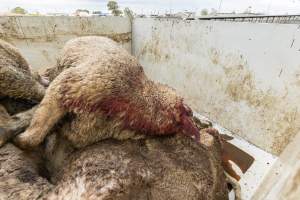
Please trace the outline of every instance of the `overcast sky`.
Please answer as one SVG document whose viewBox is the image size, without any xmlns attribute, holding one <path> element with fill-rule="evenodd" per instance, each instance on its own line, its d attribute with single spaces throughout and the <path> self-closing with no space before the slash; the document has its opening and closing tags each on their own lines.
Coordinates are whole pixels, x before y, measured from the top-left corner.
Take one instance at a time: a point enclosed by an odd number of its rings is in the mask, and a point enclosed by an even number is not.
<svg viewBox="0 0 300 200">
<path fill-rule="evenodd" d="M 214 8 L 218 10 L 221 2 L 221 12 L 233 12 L 231 11 L 241 12 L 245 11 L 247 7 L 251 6 L 253 12 L 263 12 L 269 14 L 300 14 L 300 0 L 117 0 L 121 8 L 128 7 L 137 13 L 145 13 L 158 12 L 163 13 L 171 9 L 174 12 L 187 10 L 192 11 L 199 11 L 204 8 L 210 9 Z M 107 0 L 0 0 L 0 12 L 5 12 L 17 6 L 20 6 L 31 12 L 38 11 L 42 13 L 55 12 L 60 12 L 73 13 L 77 8 L 86 9 L 93 11 L 99 11 L 107 12 L 106 6 Z"/>
</svg>

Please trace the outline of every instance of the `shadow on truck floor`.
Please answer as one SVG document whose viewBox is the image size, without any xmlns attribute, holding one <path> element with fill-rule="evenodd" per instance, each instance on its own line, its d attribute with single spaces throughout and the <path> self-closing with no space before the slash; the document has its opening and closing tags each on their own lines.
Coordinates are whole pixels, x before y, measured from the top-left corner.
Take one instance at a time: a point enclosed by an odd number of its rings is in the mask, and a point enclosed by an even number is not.
<svg viewBox="0 0 300 200">
<path fill-rule="evenodd" d="M 244 151 L 232 144 L 226 141 L 234 139 L 232 137 L 225 134 L 221 134 L 221 137 L 226 140 L 224 143 L 222 155 L 223 166 L 225 171 L 238 181 L 239 181 L 241 177 L 237 174 L 232 165 L 230 161 L 231 161 L 237 165 L 243 173 L 247 173 L 246 172 L 250 167 L 253 163 L 255 159 L 250 155 Z"/>
</svg>

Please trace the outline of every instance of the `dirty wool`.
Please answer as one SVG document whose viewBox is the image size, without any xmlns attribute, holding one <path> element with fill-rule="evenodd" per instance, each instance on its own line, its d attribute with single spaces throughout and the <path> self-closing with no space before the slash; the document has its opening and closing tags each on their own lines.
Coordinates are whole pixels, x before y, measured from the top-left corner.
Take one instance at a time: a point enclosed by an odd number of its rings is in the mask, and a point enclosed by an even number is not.
<svg viewBox="0 0 300 200">
<path fill-rule="evenodd" d="M 23 148 L 36 146 L 41 143 L 54 125 L 65 116 L 73 118 L 70 127 L 71 131 L 65 134 L 66 138 L 71 141 L 74 146 L 79 147 L 85 146 L 106 138 L 126 138 L 136 136 L 136 132 L 151 135 L 167 135 L 176 133 L 180 133 L 195 137 L 197 141 L 199 138 L 199 132 L 192 119 L 192 112 L 190 108 L 184 104 L 183 99 L 171 88 L 165 85 L 149 80 L 145 74 L 142 67 L 135 58 L 113 41 L 107 38 L 94 36 L 77 38 L 68 42 L 65 46 L 59 59 L 57 70 L 58 74 L 47 90 L 45 96 L 36 112 L 29 128 L 23 133 L 18 136 L 16 141 Z"/>
</svg>

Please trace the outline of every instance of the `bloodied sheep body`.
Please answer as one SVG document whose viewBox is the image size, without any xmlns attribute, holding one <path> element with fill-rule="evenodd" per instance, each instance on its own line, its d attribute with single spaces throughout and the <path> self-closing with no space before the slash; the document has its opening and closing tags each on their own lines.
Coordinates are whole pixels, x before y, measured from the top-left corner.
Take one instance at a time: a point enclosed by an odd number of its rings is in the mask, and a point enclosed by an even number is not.
<svg viewBox="0 0 300 200">
<path fill-rule="evenodd" d="M 29 128 L 22 134 L 18 136 L 16 140 L 19 145 L 24 148 L 29 147 L 36 146 L 42 142 L 50 130 L 61 118 L 65 117 L 71 119 L 72 123 L 68 124 L 70 131 L 64 135 L 75 147 L 80 147 L 88 145 L 105 138 L 124 138 L 132 137 L 136 132 L 145 134 L 162 135 L 173 134 L 178 132 L 199 138 L 199 132 L 192 119 L 192 112 L 190 108 L 183 103 L 183 99 L 177 95 L 173 89 L 165 85 L 153 82 L 146 77 L 142 67 L 134 57 L 130 55 L 127 51 L 108 38 L 93 36 L 76 38 L 68 42 L 64 48 L 57 67 L 58 75 L 53 81 L 48 88 L 44 98 L 36 112 Z"/>
</svg>

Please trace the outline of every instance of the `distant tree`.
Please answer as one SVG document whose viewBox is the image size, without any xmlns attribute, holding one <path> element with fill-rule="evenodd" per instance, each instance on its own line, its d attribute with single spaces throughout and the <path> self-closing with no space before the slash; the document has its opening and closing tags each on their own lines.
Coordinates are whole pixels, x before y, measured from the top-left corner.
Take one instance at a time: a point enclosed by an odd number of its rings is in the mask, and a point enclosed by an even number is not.
<svg viewBox="0 0 300 200">
<path fill-rule="evenodd" d="M 111 13 L 115 16 L 119 16 L 122 15 L 122 11 L 120 10 L 119 9 L 118 3 L 115 1 L 108 1 L 107 6 L 109 11 L 110 9 Z"/>
<path fill-rule="evenodd" d="M 16 7 L 10 11 L 12 12 L 10 13 L 21 14 L 25 14 L 28 12 L 26 10 L 20 7 Z"/>
<path fill-rule="evenodd" d="M 206 9 L 202 9 L 201 11 L 201 15 L 204 16 L 208 15 L 208 10 Z"/>
<path fill-rule="evenodd" d="M 129 8 L 127 6 L 124 10 L 124 12 L 125 16 L 126 16 L 131 19 L 133 19 L 134 15 L 133 11 Z"/>
</svg>

